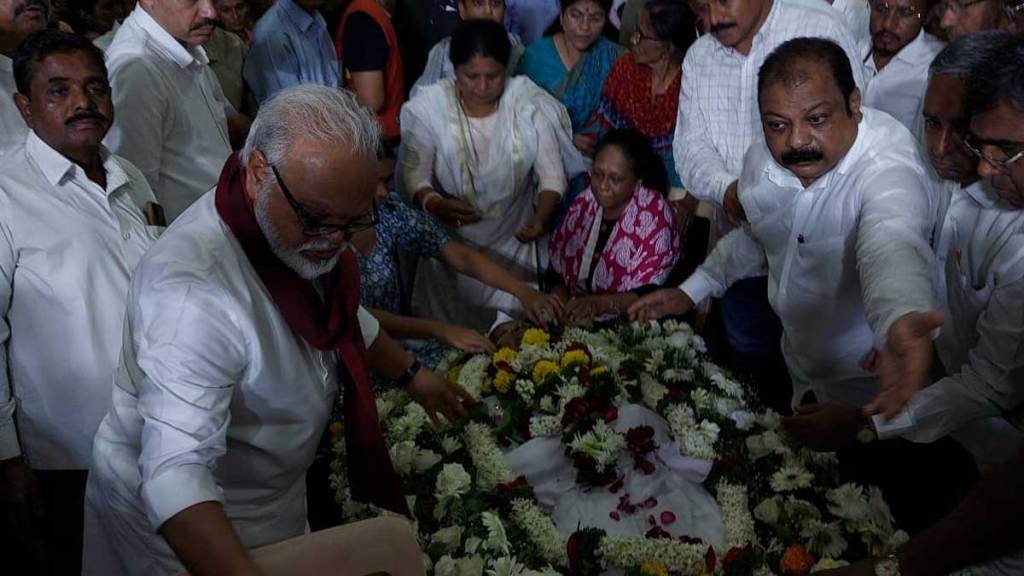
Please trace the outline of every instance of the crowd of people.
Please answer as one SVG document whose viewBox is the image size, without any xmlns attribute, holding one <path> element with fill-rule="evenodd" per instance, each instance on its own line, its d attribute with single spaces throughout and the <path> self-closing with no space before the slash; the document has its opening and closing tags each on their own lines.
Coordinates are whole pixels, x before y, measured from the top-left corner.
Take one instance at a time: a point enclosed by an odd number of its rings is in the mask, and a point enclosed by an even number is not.
<svg viewBox="0 0 1024 576">
<path fill-rule="evenodd" d="M 342 417 L 354 497 L 408 515 L 376 414 L 375 389 L 403 386 L 433 419 L 455 420 L 473 398 L 435 369 L 448 348 L 481 353 L 517 343 L 525 329 L 683 317 L 708 337 L 714 357 L 753 386 L 763 403 L 778 410 L 790 441 L 816 451 L 836 452 L 846 480 L 881 486 L 899 524 L 914 537 L 894 555 L 838 569 L 833 576 L 943 574 L 972 565 L 985 574 L 1024 574 L 1024 497 L 1024 95 L 1024 1 L 1005 0 L 274 0 L 0 0 L 0 487 L 0 565 L 4 574 L 421 574 L 420 551 L 408 523 L 389 518 L 337 526 L 322 464 L 327 422 Z"/>
</svg>

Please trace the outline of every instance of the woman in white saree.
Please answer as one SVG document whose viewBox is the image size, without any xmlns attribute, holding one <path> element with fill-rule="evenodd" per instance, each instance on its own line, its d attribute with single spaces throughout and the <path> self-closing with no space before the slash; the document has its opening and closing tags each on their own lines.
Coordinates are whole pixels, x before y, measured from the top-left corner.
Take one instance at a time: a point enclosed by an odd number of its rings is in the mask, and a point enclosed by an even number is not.
<svg viewBox="0 0 1024 576">
<path fill-rule="evenodd" d="M 449 226 L 455 236 L 485 252 L 524 281 L 536 285 L 547 264 L 547 232 L 568 179 L 586 169 L 583 159 L 572 145 L 571 124 L 563 105 L 524 77 L 506 78 L 506 68 L 511 48 L 503 26 L 488 20 L 467 20 L 452 37 L 450 55 L 457 74 L 454 81 L 445 79 L 423 90 L 403 108 L 401 115 L 402 143 L 400 188 L 415 205 Z M 435 260 L 420 261 L 413 292 L 412 311 L 418 315 L 486 330 L 499 311 L 512 315 L 520 309 L 515 298 L 453 271 Z"/>
</svg>

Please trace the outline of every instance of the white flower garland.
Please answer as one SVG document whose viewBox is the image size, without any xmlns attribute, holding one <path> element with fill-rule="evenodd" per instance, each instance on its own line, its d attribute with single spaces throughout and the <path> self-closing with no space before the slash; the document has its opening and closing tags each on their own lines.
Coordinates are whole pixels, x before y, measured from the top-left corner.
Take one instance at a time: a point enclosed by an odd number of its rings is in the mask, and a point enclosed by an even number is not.
<svg viewBox="0 0 1024 576">
<path fill-rule="evenodd" d="M 560 566 L 568 566 L 567 547 L 567 538 L 563 536 L 549 516 L 538 507 L 535 502 L 525 499 L 517 499 L 512 502 L 511 520 L 518 526 L 525 531 L 529 539 L 540 551 L 544 559 Z"/>
<path fill-rule="evenodd" d="M 650 562 L 664 565 L 668 571 L 686 574 L 699 574 L 704 573 L 706 546 L 684 543 L 678 540 L 663 538 L 650 539 L 646 538 L 627 538 L 607 536 L 601 539 L 600 550 L 605 568 L 626 568 Z"/>
<path fill-rule="evenodd" d="M 735 547 L 742 547 L 757 541 L 754 525 L 754 520 L 750 512 L 747 490 L 744 486 L 732 484 L 724 481 L 717 485 L 717 500 L 721 509 L 725 536 L 726 550 Z"/>
<path fill-rule="evenodd" d="M 476 484 L 478 489 L 489 492 L 493 490 L 497 485 L 510 482 L 514 479 L 512 473 L 509 469 L 499 448 L 495 442 L 489 427 L 474 421 L 466 425 L 464 438 L 470 457 L 477 470 Z"/>
</svg>

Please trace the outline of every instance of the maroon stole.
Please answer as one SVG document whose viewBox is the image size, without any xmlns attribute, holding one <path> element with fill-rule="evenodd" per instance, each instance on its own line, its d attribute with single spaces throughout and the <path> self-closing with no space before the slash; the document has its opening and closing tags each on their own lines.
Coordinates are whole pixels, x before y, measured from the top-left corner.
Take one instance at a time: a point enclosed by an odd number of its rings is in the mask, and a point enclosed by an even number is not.
<svg viewBox="0 0 1024 576">
<path fill-rule="evenodd" d="M 215 203 L 219 216 L 242 246 L 249 261 L 292 331 L 317 350 L 335 350 L 348 373 L 344 390 L 344 423 L 348 476 L 353 499 L 368 502 L 401 514 L 409 515 L 400 480 L 391 463 L 379 420 L 365 355 L 366 351 L 357 317 L 360 284 L 358 264 L 352 250 L 345 250 L 327 279 L 322 300 L 312 282 L 299 276 L 274 255 L 257 222 L 245 189 L 245 171 L 236 154 L 232 154 L 223 168 L 215 194 Z"/>
</svg>

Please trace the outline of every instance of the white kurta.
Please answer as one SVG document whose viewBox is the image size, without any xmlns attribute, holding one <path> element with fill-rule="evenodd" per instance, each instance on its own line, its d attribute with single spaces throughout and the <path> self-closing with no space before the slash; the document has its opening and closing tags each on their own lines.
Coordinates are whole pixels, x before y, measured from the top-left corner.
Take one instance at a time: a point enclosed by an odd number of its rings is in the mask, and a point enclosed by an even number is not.
<svg viewBox="0 0 1024 576">
<path fill-rule="evenodd" d="M 142 208 L 155 199 L 143 175 L 125 160 L 102 151 L 107 181 L 106 189 L 91 181 L 79 167 L 31 133 L 22 146 L 14 148 L 0 162 L 0 386 L 0 460 L 22 453 L 34 469 L 88 469 L 91 463 L 93 435 L 110 406 L 112 376 L 116 370 L 131 271 L 158 235 L 160 228 L 148 226 Z"/>
<path fill-rule="evenodd" d="M 910 429 L 897 430 L 896 434 L 921 442 L 930 442 L 955 432 L 983 465 L 1014 456 L 1022 441 L 1021 435 L 998 416 L 1024 402 L 1024 234 L 1024 210 L 1013 208 L 998 200 L 997 195 L 982 182 L 953 193 L 944 225 L 946 305 L 945 325 L 935 345 L 948 376 L 914 396 L 906 408 L 913 425 Z"/>
<path fill-rule="evenodd" d="M 890 116 L 865 107 L 854 145 L 835 168 L 805 189 L 794 175 L 773 160 L 764 141 L 750 149 L 741 179 L 740 198 L 750 224 L 722 238 L 702 266 L 680 286 L 696 303 L 708 296 L 720 296 L 735 280 L 769 273 L 768 299 L 783 324 L 782 350 L 793 380 L 795 403 L 811 388 L 819 401 L 863 406 L 877 395 L 877 375 L 863 371 L 861 362 L 872 348 L 881 348 L 891 323 L 904 314 L 933 308 L 931 235 L 934 215 L 924 164 L 912 135 Z"/>
<path fill-rule="evenodd" d="M 13 95 L 17 92 L 13 74 L 13 61 L 8 57 L 0 53 L 0 156 L 23 143 L 29 130 L 15 104 Z"/>
<path fill-rule="evenodd" d="M 868 82 L 863 101 L 865 105 L 887 112 L 907 127 L 912 133 L 917 134 L 924 96 L 927 86 L 929 65 L 946 44 L 921 30 L 917 37 L 896 54 L 884 68 L 879 71 L 871 54 L 865 58 L 865 70 L 868 77 Z"/>
<path fill-rule="evenodd" d="M 105 141 L 112 150 L 133 162 L 145 175 L 170 222 L 216 183 L 223 165 L 231 152 L 227 128 L 226 112 L 230 107 L 201 46 L 188 51 L 160 25 L 139 5 L 122 24 L 106 53 L 115 112 L 114 124 Z"/>
<path fill-rule="evenodd" d="M 482 221 L 453 230 L 452 234 L 486 253 L 522 280 L 535 284 L 547 263 L 546 238 L 523 244 L 514 235 L 533 215 L 539 191 L 546 190 L 563 193 L 568 177 L 583 171 L 583 161 L 571 143 L 571 125 L 563 105 L 523 76 L 508 79 L 497 113 L 487 118 L 469 118 L 461 112 L 453 82 L 445 79 L 427 88 L 402 109 L 402 146 L 401 187 L 410 195 L 428 186 L 470 203 L 483 215 Z M 514 315 L 520 308 L 514 297 L 454 271 L 434 259 L 420 262 L 413 293 L 413 311 L 421 316 L 469 326 L 482 331 L 490 325 L 498 311 Z"/>
<path fill-rule="evenodd" d="M 188 506 L 207 501 L 221 502 L 244 546 L 253 548 L 303 534 L 306 527 L 304 478 L 339 391 L 336 353 L 316 350 L 297 337 L 278 310 L 240 246 L 218 216 L 211 192 L 180 217 L 140 263 L 130 291 L 121 364 L 114 383 L 113 408 L 101 424 L 94 443 L 94 464 L 87 487 L 84 575 L 133 574 L 175 574 L 182 568 L 157 528 Z M 360 308 L 360 320 L 367 346 L 376 338 L 377 322 Z"/>
</svg>

